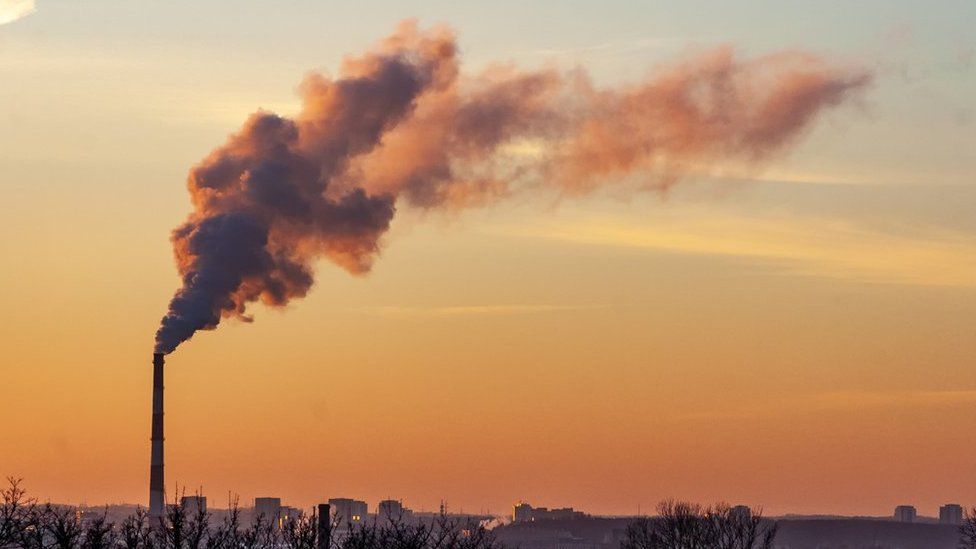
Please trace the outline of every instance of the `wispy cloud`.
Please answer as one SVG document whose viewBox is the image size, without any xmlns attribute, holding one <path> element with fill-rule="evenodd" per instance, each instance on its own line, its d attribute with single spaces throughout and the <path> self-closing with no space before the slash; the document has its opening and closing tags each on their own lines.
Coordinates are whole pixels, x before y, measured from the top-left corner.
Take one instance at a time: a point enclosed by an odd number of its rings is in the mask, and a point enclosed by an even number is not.
<svg viewBox="0 0 976 549">
<path fill-rule="evenodd" d="M 885 174 L 869 176 L 861 173 L 847 173 L 835 171 L 822 171 L 794 169 L 779 167 L 763 167 L 751 166 L 745 163 L 727 160 L 722 162 L 696 164 L 691 162 L 685 168 L 688 176 L 703 179 L 742 181 L 762 181 L 782 183 L 820 184 L 829 185 L 877 185 L 918 183 L 914 178 Z M 518 159 L 542 159 L 551 152 L 552 144 L 541 138 L 514 139 L 498 148 L 501 155 Z"/>
<path fill-rule="evenodd" d="M 36 8 L 34 0 L 0 0 L 0 25 L 7 24 L 27 16 L 34 12 Z"/>
<path fill-rule="evenodd" d="M 750 258 L 788 274 L 846 279 L 869 282 L 940 286 L 976 287 L 976 236 L 945 229 L 915 229 L 909 234 L 893 234 L 863 227 L 845 220 L 787 216 L 748 217 L 705 211 L 683 213 L 656 212 L 653 223 L 630 224 L 614 219 L 586 219 L 569 223 L 501 228 L 503 234 L 543 238 L 588 244 L 652 249 L 676 253 L 730 256 Z"/>
<path fill-rule="evenodd" d="M 820 410 L 846 410 L 851 409 L 905 407 L 910 408 L 966 405 L 976 403 L 976 390 L 946 390 L 938 391 L 929 390 L 925 391 L 898 391 L 888 392 L 866 391 L 837 391 L 814 394 L 806 398 L 807 406 Z"/>
<path fill-rule="evenodd" d="M 976 403 L 976 390 L 865 391 L 861 390 L 839 390 L 768 398 L 759 403 L 752 403 L 681 415 L 679 419 L 712 421 L 718 419 L 755 419 L 788 410 L 802 414 L 817 414 L 834 412 L 847 413 L 857 411 L 909 409 L 913 410 L 949 408 L 959 406 L 970 406 Z"/>
<path fill-rule="evenodd" d="M 761 181 L 767 182 L 836 185 L 883 185 L 901 182 L 890 177 L 870 177 L 855 173 L 849 173 L 788 169 L 780 167 L 770 167 L 759 170 L 741 165 L 736 165 L 727 162 L 709 166 L 705 166 L 692 172 L 701 177 L 722 180 Z"/>
<path fill-rule="evenodd" d="M 389 317 L 406 317 L 410 316 L 433 317 L 480 316 L 498 316 L 534 314 L 552 312 L 582 310 L 595 308 L 590 306 L 556 305 L 526 304 L 509 304 L 505 305 L 477 305 L 455 306 L 378 306 L 360 307 L 353 310 L 363 313 Z"/>
<path fill-rule="evenodd" d="M 641 37 L 625 40 L 621 40 L 571 47 L 560 47 L 542 48 L 519 52 L 520 54 L 535 55 L 549 57 L 568 57 L 584 55 L 594 53 L 617 54 L 623 54 L 650 49 L 669 47 L 673 48 L 677 44 L 682 44 L 685 40 L 675 37 Z"/>
</svg>

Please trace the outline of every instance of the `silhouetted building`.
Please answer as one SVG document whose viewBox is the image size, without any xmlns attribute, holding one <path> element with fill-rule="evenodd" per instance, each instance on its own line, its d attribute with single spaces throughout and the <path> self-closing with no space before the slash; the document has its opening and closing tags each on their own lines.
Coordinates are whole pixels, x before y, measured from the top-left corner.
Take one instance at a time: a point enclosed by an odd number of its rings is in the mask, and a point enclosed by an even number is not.
<svg viewBox="0 0 976 549">
<path fill-rule="evenodd" d="M 730 509 L 730 513 L 734 516 L 739 517 L 746 519 L 751 518 L 752 512 L 750 507 L 743 505 L 736 505 Z"/>
<path fill-rule="evenodd" d="M 917 515 L 916 507 L 909 505 L 901 505 L 896 507 L 893 516 L 894 520 L 901 522 L 915 522 Z"/>
<path fill-rule="evenodd" d="M 514 506 L 513 519 L 514 522 L 528 522 L 532 520 L 532 507 L 528 504 L 520 502 Z"/>
<path fill-rule="evenodd" d="M 300 509 L 295 507 L 287 506 L 281 506 L 279 513 L 279 520 L 286 522 L 291 520 L 295 520 L 303 516 L 304 512 Z"/>
<path fill-rule="evenodd" d="M 383 500 L 378 503 L 377 508 L 377 516 L 380 518 L 398 518 L 403 512 L 403 507 L 400 501 L 394 500 Z"/>
<path fill-rule="evenodd" d="M 958 525 L 962 524 L 964 514 L 962 506 L 958 504 L 946 504 L 941 506 L 939 512 L 939 519 L 940 523 L 955 525 Z"/>
<path fill-rule="evenodd" d="M 378 520 L 389 522 L 409 522 L 413 519 L 413 514 L 412 510 L 405 508 L 400 501 L 394 500 L 383 500 L 378 503 L 377 510 L 377 516 Z"/>
<path fill-rule="evenodd" d="M 521 502 L 514 506 L 513 519 L 514 522 L 531 522 L 543 520 L 564 520 L 580 518 L 585 516 L 582 512 L 576 511 L 571 507 L 563 508 L 549 509 L 545 507 L 541 507 L 535 508 L 526 503 Z"/>
<path fill-rule="evenodd" d="M 254 513 L 255 517 L 263 517 L 265 521 L 276 521 L 279 519 L 281 512 L 281 499 L 276 497 L 259 497 L 254 499 Z"/>
<path fill-rule="evenodd" d="M 207 512 L 207 498 L 204 496 L 185 496 L 181 498 L 180 502 L 187 516 L 192 516 L 202 512 Z"/>
<path fill-rule="evenodd" d="M 334 498 L 329 500 L 329 504 L 333 515 L 339 517 L 339 529 L 346 525 L 355 525 L 364 523 L 367 519 L 368 509 L 366 502 L 347 498 Z"/>
<path fill-rule="evenodd" d="M 575 511 L 572 507 L 560 508 L 553 509 L 541 508 L 533 510 L 533 515 L 535 520 L 564 520 L 584 517 L 583 516 L 583 512 Z"/>
</svg>

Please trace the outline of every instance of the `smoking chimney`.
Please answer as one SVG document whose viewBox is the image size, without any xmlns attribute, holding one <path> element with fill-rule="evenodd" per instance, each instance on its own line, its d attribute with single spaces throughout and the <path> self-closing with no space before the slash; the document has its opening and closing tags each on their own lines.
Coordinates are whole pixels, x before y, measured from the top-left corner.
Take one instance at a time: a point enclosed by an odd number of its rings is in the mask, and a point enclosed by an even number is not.
<svg viewBox="0 0 976 549">
<path fill-rule="evenodd" d="M 150 518 L 154 524 L 163 519 L 165 504 L 164 483 L 164 451 L 163 420 L 163 379 L 164 355 L 160 353 L 153 353 L 153 389 L 152 412 L 151 451 L 150 486 L 150 495 L 149 510 Z"/>
</svg>

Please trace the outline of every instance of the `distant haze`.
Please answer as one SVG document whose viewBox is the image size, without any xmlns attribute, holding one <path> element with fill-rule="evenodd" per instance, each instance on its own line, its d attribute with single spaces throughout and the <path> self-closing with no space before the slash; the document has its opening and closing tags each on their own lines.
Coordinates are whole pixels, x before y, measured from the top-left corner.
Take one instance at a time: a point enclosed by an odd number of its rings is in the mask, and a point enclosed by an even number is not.
<svg viewBox="0 0 976 549">
<path fill-rule="evenodd" d="M 147 503 L 151 381 L 154 334 L 197 256 L 175 265 L 173 229 L 242 210 L 249 215 L 267 212 L 256 196 L 216 191 L 211 205 L 196 182 L 266 127 L 279 129 L 281 158 L 306 158 L 300 133 L 324 111 L 321 92 L 364 73 L 342 64 L 388 56 L 387 36 L 446 37 L 456 51 L 436 67 L 457 67 L 446 88 L 425 87 L 369 152 L 353 154 L 326 194 L 330 204 L 362 187 L 363 205 L 394 205 L 354 234 L 378 247 L 351 254 L 306 232 L 293 259 L 315 278 L 303 297 L 289 284 L 284 308 L 240 289 L 223 304 L 256 320 L 252 324 L 202 308 L 220 327 L 182 344 L 166 361 L 167 489 L 203 487 L 213 507 L 225 507 L 227 494 L 282 497 L 285 504 L 308 506 L 329 497 L 400 498 L 411 508 L 507 512 L 515 501 L 629 516 L 666 498 L 763 506 L 764 512 L 888 516 L 902 503 L 932 517 L 944 503 L 976 504 L 976 439 L 966 431 L 976 423 L 976 104 L 976 2 L 654 0 L 446 2 L 442 0 L 325 2 L 37 0 L 35 12 L 0 27 L 0 414 L 0 478 L 16 474 L 41 501 Z M 457 116 L 433 117 L 434 109 L 468 105 L 497 82 L 540 81 L 540 93 L 515 102 L 536 121 L 557 100 L 557 117 L 578 120 L 593 96 L 608 95 L 607 111 L 649 84 L 688 74 L 705 83 L 723 67 L 779 84 L 798 69 L 845 79 L 868 72 L 873 80 L 818 108 L 768 155 L 727 147 L 742 132 L 685 133 L 712 153 L 665 147 L 680 163 L 586 147 L 588 133 L 542 124 L 482 141 L 453 140 Z M 640 145 L 625 137 L 675 135 L 679 119 L 645 126 L 644 119 L 593 118 L 611 144 Z M 637 164 L 589 177 L 584 159 L 638 160 Z M 412 79 L 432 63 L 407 44 L 401 65 Z M 267 250 L 289 250 L 282 219 L 268 225 Z M 750 112 L 779 87 L 769 84 L 732 113 Z M 445 173 L 423 185 L 404 185 L 398 174 Z M 597 120 L 634 124 L 640 132 L 618 132 Z M 412 35 L 396 30 L 409 17 L 418 21 Z M 563 163 L 572 143 L 588 153 Z M 254 169 L 241 181 L 260 188 Z M 248 290 L 264 288 L 250 270 Z M 512 117 L 481 116 L 507 127 Z"/>
</svg>

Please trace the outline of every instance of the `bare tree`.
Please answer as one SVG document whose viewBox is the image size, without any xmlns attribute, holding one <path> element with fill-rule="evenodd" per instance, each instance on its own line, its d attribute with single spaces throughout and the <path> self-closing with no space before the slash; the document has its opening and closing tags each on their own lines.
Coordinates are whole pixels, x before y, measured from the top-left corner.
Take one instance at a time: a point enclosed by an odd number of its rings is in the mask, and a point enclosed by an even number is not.
<svg viewBox="0 0 976 549">
<path fill-rule="evenodd" d="M 46 538 L 46 529 L 44 521 L 44 513 L 35 506 L 25 515 L 21 526 L 21 530 L 18 537 L 17 546 L 23 549 L 47 549 Z"/>
<path fill-rule="evenodd" d="M 0 490 L 0 549 L 15 545 L 22 541 L 23 530 L 26 525 L 27 519 L 34 511 L 35 501 L 26 497 L 26 492 L 21 486 L 22 479 L 11 477 L 7 477 L 7 488 Z"/>
<path fill-rule="evenodd" d="M 239 537 L 239 543 L 238 547 L 242 549 L 271 549 L 277 546 L 278 538 L 278 533 L 277 522 L 269 520 L 260 515 L 253 523 L 242 531 Z"/>
<path fill-rule="evenodd" d="M 301 516 L 285 522 L 282 526 L 281 535 L 283 544 L 290 549 L 316 549 L 318 546 L 318 513 L 314 510 L 309 514 Z M 338 517 L 332 518 L 332 528 L 330 528 L 330 533 L 335 532 L 338 525 Z M 333 547 L 334 539 L 329 539 L 327 547 Z"/>
<path fill-rule="evenodd" d="M 79 546 L 83 531 L 75 510 L 69 507 L 46 504 L 43 511 L 42 525 L 53 542 L 53 547 L 57 549 L 75 549 Z"/>
<path fill-rule="evenodd" d="M 0 549 L 317 549 L 324 547 L 331 549 L 503 549 L 490 531 L 476 523 L 460 523 L 443 515 L 433 520 L 408 523 L 398 519 L 382 524 L 347 525 L 341 539 L 336 538 L 342 517 L 331 517 L 330 540 L 319 540 L 318 516 L 316 512 L 283 521 L 261 517 L 243 526 L 237 498 L 229 498 L 229 511 L 220 524 L 214 524 L 213 516 L 201 505 L 191 512 L 180 497 L 167 507 L 162 519 L 152 519 L 142 507 L 117 525 L 107 520 L 108 513 L 83 515 L 76 508 L 49 504 L 39 507 L 26 496 L 19 480 L 8 479 L 8 487 L 0 492 Z"/>
<path fill-rule="evenodd" d="M 125 549 L 151 549 L 155 546 L 154 537 L 146 510 L 140 507 L 136 510 L 135 514 L 126 517 L 119 526 L 118 537 L 119 544 Z"/>
<path fill-rule="evenodd" d="M 117 533 L 113 523 L 107 520 L 107 509 L 100 515 L 88 519 L 84 525 L 83 538 L 81 549 L 111 549 L 116 545 L 117 539 Z"/>
<path fill-rule="evenodd" d="M 194 512 L 191 514 L 184 509 L 185 521 L 185 549 L 202 549 L 207 541 L 210 533 L 210 515 L 206 508 L 202 505 L 197 505 Z M 199 490 L 196 495 L 199 497 L 203 496 Z M 180 549 L 178 545 L 175 549 Z"/>
<path fill-rule="evenodd" d="M 621 549 L 772 549 L 776 530 L 776 524 L 762 518 L 761 511 L 742 508 L 733 508 L 724 504 L 708 507 L 685 502 L 665 501 L 659 505 L 659 516 L 654 518 L 643 518 L 631 523 L 627 530 L 626 536 Z"/>
<path fill-rule="evenodd" d="M 186 509 L 182 503 L 179 494 L 179 490 L 173 504 L 167 506 L 164 517 L 161 520 L 161 525 L 155 529 L 161 546 L 166 549 L 185 549 L 186 540 L 187 540 L 188 521 Z"/>
<path fill-rule="evenodd" d="M 976 549 L 976 506 L 970 510 L 967 511 L 965 519 L 959 529 L 960 534 L 959 549 Z"/>
<path fill-rule="evenodd" d="M 239 502 L 238 498 L 228 496 L 228 513 L 222 523 L 211 530 L 206 540 L 204 547 L 207 549 L 227 549 L 240 547 L 240 515 Z"/>
<path fill-rule="evenodd" d="M 384 525 L 370 524 L 360 525 L 352 529 L 339 545 L 341 549 L 503 549 L 502 544 L 497 541 L 493 533 L 477 523 L 465 524 L 442 515 L 433 521 L 410 524 L 395 519 Z"/>
<path fill-rule="evenodd" d="M 763 518 L 761 509 L 751 509 L 743 507 L 732 508 L 725 504 L 720 504 L 713 509 L 711 516 L 718 534 L 718 547 L 724 549 L 749 549 L 758 548 L 767 549 L 773 547 L 774 540 L 777 529 L 776 523 Z"/>
</svg>

